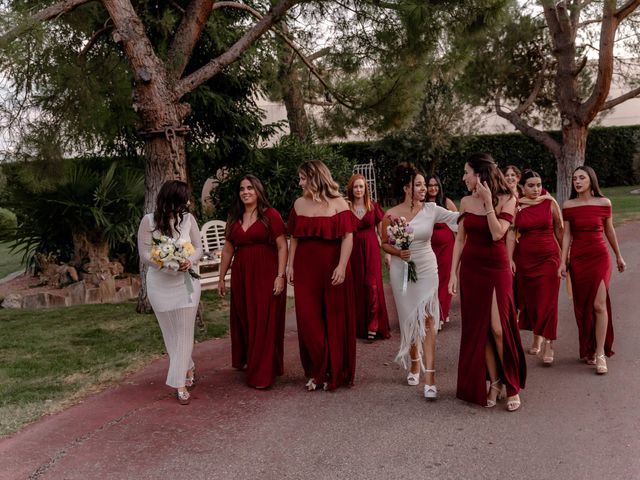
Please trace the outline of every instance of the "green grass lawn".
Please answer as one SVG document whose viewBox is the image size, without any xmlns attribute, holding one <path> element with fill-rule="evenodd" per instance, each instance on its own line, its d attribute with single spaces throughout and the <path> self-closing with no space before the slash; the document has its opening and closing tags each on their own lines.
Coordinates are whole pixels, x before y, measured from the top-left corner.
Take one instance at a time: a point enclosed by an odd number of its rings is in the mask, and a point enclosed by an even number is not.
<svg viewBox="0 0 640 480">
<path fill-rule="evenodd" d="M 0 242 L 0 279 L 4 278 L 5 276 L 20 270 L 24 268 L 23 267 L 20 262 L 21 258 L 20 254 L 10 252 L 8 243 Z"/>
<path fill-rule="evenodd" d="M 628 186 L 604 188 L 603 192 L 612 202 L 614 224 L 617 225 L 629 221 L 640 220 L 640 195 L 629 193 L 633 190 L 640 189 L 640 185 Z"/>
<path fill-rule="evenodd" d="M 164 350 L 161 332 L 153 315 L 140 315 L 135 313 L 135 302 L 114 305 L 92 305 L 40 310 L 16 310 L 0 309 L 0 436 L 8 435 L 45 414 L 57 411 L 75 402 L 88 393 L 96 391 L 117 381 L 161 356 Z M 224 335 L 228 328 L 228 302 L 218 298 L 217 292 L 205 291 L 203 297 L 206 332 L 196 332 L 197 341 Z"/>
</svg>

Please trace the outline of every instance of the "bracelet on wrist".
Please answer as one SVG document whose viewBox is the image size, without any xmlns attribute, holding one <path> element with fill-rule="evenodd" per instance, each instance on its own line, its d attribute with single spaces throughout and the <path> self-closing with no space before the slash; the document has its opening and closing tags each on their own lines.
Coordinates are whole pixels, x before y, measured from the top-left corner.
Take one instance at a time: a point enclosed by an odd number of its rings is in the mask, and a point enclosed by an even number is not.
<svg viewBox="0 0 640 480">
<path fill-rule="evenodd" d="M 283 279 L 285 278 L 285 274 L 283 273 L 281 274 L 277 274 L 277 277 L 275 278 L 283 278 Z"/>
<path fill-rule="evenodd" d="M 492 213 L 495 213 L 495 210 L 493 209 L 486 211 L 485 214 L 487 216 Z"/>
</svg>

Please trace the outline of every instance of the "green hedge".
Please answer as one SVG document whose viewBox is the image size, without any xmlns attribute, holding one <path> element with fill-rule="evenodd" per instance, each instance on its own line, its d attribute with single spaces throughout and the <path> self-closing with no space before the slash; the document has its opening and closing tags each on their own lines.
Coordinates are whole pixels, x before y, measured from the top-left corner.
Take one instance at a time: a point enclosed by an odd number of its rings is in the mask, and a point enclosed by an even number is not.
<svg viewBox="0 0 640 480">
<path fill-rule="evenodd" d="M 556 180 L 556 167 L 555 160 L 544 147 L 533 140 L 519 133 L 503 134 L 481 135 L 463 138 L 455 138 L 447 149 L 436 150 L 425 144 L 424 140 L 412 135 L 402 136 L 396 135 L 376 142 L 352 142 L 332 145 L 336 150 L 354 163 L 366 163 L 371 159 L 375 165 L 379 199 L 388 204 L 394 202 L 392 189 L 394 169 L 398 162 L 404 160 L 414 161 L 427 174 L 437 173 L 442 179 L 447 195 L 458 198 L 467 193 L 461 179 L 465 161 L 469 154 L 476 152 L 490 152 L 501 167 L 512 164 L 522 169 L 532 168 L 542 175 L 544 187 L 555 192 Z M 585 163 L 593 167 L 598 174 L 601 186 L 633 185 L 640 182 L 640 126 L 623 127 L 592 128 L 589 133 Z M 556 139 L 560 139 L 560 132 L 550 132 Z"/>
</svg>

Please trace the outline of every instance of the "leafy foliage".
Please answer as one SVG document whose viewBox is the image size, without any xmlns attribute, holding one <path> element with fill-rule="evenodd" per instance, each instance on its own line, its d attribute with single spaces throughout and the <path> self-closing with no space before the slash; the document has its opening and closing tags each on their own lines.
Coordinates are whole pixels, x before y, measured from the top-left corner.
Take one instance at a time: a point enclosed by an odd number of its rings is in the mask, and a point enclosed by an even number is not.
<svg viewBox="0 0 640 480">
<path fill-rule="evenodd" d="M 44 176 L 48 171 L 40 162 L 18 163 L 7 166 L 6 170 L 9 178 L 10 198 L 8 204 L 14 211 L 18 219 L 18 225 L 14 238 L 14 246 L 23 252 L 28 263 L 35 252 L 55 255 L 61 261 L 70 261 L 73 256 L 73 232 L 84 232 L 97 241 L 107 242 L 115 254 L 123 254 L 128 259 L 135 258 L 137 227 L 142 214 L 144 194 L 144 180 L 141 172 L 116 163 L 106 164 L 102 161 L 85 161 L 76 160 L 66 162 L 59 177 Z"/>
<path fill-rule="evenodd" d="M 292 137 L 286 137 L 275 147 L 261 150 L 257 156 L 250 162 L 236 166 L 229 170 L 211 194 L 216 208 L 216 216 L 220 219 L 226 220 L 226 214 L 229 210 L 232 198 L 238 194 L 239 179 L 243 176 L 250 173 L 258 177 L 264 185 L 267 191 L 268 198 L 274 208 L 286 219 L 295 200 L 301 193 L 298 183 L 297 169 L 304 162 L 310 160 L 321 160 L 326 163 L 332 173 L 334 179 L 344 188 L 352 172 L 352 165 L 346 158 L 327 146 L 308 144 Z"/>
</svg>

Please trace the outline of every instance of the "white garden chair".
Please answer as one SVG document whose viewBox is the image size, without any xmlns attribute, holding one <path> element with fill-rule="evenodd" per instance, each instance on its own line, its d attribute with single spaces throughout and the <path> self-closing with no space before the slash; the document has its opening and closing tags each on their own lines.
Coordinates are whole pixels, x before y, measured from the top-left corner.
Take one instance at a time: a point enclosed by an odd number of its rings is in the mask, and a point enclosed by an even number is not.
<svg viewBox="0 0 640 480">
<path fill-rule="evenodd" d="M 200 231 L 203 249 L 203 255 L 199 263 L 201 279 L 201 284 L 216 283 L 219 281 L 219 268 L 221 261 L 221 254 L 225 240 L 224 236 L 226 225 L 225 221 L 215 220 L 204 223 Z M 225 280 L 230 279 L 230 268 L 225 276 Z M 204 271 L 201 268 L 205 266 Z"/>
</svg>

